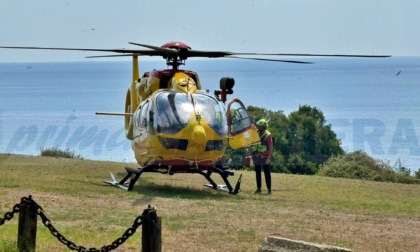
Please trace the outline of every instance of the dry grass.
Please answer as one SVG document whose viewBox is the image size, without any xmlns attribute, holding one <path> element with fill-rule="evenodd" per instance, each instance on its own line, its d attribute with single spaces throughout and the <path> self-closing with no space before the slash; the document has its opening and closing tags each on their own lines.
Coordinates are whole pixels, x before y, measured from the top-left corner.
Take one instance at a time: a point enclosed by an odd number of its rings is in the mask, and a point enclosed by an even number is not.
<svg viewBox="0 0 420 252">
<path fill-rule="evenodd" d="M 19 202 L 21 197 L 31 195 L 39 203 L 58 230 L 75 243 L 87 247 L 100 247 L 111 242 L 124 232 L 149 204 L 156 207 L 162 219 L 163 251 L 257 251 L 263 238 L 271 235 L 350 248 L 356 251 L 420 251 L 420 185 L 410 185 L 361 181 L 308 176 L 273 174 L 273 195 L 254 195 L 255 185 L 253 172 L 243 171 L 242 192 L 236 197 L 202 187 L 207 182 L 201 175 L 181 174 L 171 176 L 156 174 L 143 174 L 132 193 L 105 185 L 102 181 L 107 180 L 109 170 L 121 178 L 123 167 L 128 164 L 58 158 L 0 155 L 0 216 L 12 209 L 13 205 Z M 68 251 L 65 247 L 53 237 L 40 221 L 38 225 L 37 251 Z M 16 244 L 17 222 L 16 218 L 0 227 L 0 251 L 8 251 Z M 129 239 L 119 251 L 140 251 L 141 231 Z"/>
</svg>

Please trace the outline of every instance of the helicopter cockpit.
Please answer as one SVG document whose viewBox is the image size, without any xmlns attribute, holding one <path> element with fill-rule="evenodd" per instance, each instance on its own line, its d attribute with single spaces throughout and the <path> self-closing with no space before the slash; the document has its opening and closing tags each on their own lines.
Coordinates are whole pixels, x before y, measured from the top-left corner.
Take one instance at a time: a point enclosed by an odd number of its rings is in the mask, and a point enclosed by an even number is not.
<svg viewBox="0 0 420 252">
<path fill-rule="evenodd" d="M 205 123 L 220 136 L 226 136 L 227 132 L 227 126 L 226 113 L 224 107 L 220 102 L 210 95 L 205 93 L 198 93 L 188 94 L 176 92 L 163 92 L 156 97 L 156 111 L 157 109 L 156 117 L 154 121 L 154 127 L 158 133 L 171 134 L 175 134 L 188 125 L 193 115 L 201 123 Z"/>
</svg>

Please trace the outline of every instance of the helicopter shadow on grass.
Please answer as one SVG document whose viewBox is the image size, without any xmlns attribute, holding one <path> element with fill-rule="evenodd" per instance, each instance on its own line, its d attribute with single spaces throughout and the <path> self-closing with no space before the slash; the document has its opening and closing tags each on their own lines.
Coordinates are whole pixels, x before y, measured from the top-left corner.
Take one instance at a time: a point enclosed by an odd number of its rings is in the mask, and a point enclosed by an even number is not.
<svg viewBox="0 0 420 252">
<path fill-rule="evenodd" d="M 137 181 L 130 193 L 135 193 L 142 194 L 148 197 L 176 198 L 188 199 L 197 200 L 202 200 L 203 198 L 210 199 L 220 199 L 229 197 L 233 197 L 233 195 L 220 191 L 215 190 L 204 186 L 204 183 L 202 188 L 193 188 L 186 186 L 171 185 L 167 183 L 163 184 L 159 184 L 150 181 L 146 178 L 140 177 Z M 122 172 L 117 174 L 118 178 L 126 175 Z M 155 175 L 160 175 L 159 173 Z"/>
</svg>

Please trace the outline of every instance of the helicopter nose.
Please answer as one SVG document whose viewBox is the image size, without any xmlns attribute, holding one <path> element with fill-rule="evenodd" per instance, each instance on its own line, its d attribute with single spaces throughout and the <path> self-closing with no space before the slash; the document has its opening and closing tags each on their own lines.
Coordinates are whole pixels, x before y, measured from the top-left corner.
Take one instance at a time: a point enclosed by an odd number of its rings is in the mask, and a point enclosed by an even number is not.
<svg viewBox="0 0 420 252">
<path fill-rule="evenodd" d="M 194 143 L 198 144 L 203 145 L 206 143 L 206 133 L 204 129 L 201 125 L 195 125 L 193 129 L 192 139 Z"/>
</svg>

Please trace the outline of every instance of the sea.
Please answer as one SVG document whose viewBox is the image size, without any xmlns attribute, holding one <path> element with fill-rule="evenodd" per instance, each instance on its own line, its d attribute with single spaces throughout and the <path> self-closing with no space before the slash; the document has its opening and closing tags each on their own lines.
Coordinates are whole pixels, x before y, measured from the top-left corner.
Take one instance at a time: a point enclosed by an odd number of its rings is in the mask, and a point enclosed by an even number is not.
<svg viewBox="0 0 420 252">
<path fill-rule="evenodd" d="M 252 105 L 275 111 L 281 111 L 287 115 L 305 105 L 315 107 L 322 111 L 326 120 L 341 141 L 342 148 L 347 152 L 361 150 L 378 159 L 388 162 L 393 166 L 404 166 L 416 172 L 420 167 L 420 57 L 392 57 L 388 58 L 303 58 L 314 64 L 298 64 L 232 59 L 189 59 L 182 68 L 196 71 L 199 75 L 203 89 L 208 89 L 212 92 L 219 88 L 219 80 L 223 77 L 233 77 L 235 81 L 234 92 L 228 98 L 239 98 L 246 105 Z M 130 141 L 126 140 L 124 133 L 124 118 L 116 116 L 98 116 L 95 112 L 124 112 L 126 92 L 132 79 L 131 61 L 82 60 L 79 62 L 17 63 L 0 63 L 0 152 L 31 155 L 39 155 L 41 150 L 52 147 L 71 150 L 86 159 L 131 162 L 135 162 Z M 140 73 L 154 69 L 168 68 L 163 60 L 140 59 Z"/>
</svg>

